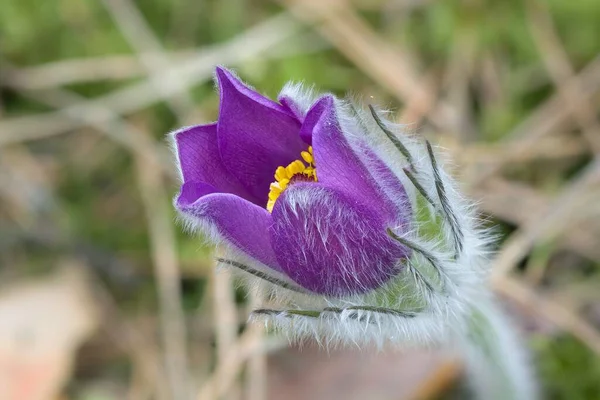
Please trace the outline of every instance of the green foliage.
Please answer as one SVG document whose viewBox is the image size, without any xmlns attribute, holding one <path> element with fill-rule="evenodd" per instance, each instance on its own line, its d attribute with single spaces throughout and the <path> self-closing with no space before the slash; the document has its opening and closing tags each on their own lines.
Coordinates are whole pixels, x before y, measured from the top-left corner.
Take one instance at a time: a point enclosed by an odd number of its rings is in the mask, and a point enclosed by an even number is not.
<svg viewBox="0 0 600 400">
<path fill-rule="evenodd" d="M 545 399 L 552 400 L 564 399 L 575 400 L 588 400 L 600 398 L 600 358 L 590 352 L 586 346 L 571 336 L 551 337 L 540 337 L 533 343 L 538 352 L 537 366 L 542 379 L 545 391 Z"/>
</svg>

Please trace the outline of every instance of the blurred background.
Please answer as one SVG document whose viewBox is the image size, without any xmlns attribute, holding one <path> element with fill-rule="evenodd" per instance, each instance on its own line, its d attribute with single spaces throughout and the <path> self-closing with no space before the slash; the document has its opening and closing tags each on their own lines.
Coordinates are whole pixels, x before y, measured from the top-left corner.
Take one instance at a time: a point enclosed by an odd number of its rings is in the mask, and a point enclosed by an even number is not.
<svg viewBox="0 0 600 400">
<path fill-rule="evenodd" d="M 211 252 L 177 226 L 170 200 L 177 191 L 176 173 L 164 134 L 179 127 L 216 120 L 219 102 L 211 78 L 218 63 L 235 69 L 243 79 L 273 97 L 287 80 L 302 80 L 340 95 L 349 93 L 395 111 L 397 122 L 447 148 L 454 160 L 453 170 L 468 195 L 478 202 L 482 217 L 500 233 L 491 284 L 525 335 L 546 399 L 600 399 L 600 74 L 600 2 L 596 0 L 296 0 L 3 0 L 0 6 L 0 400 L 217 399 L 457 399 L 467 397 L 459 354 L 441 350 L 379 353 L 352 349 L 324 351 L 308 343 L 301 349 L 244 322 L 254 301 L 223 274 L 215 274 Z"/>
</svg>

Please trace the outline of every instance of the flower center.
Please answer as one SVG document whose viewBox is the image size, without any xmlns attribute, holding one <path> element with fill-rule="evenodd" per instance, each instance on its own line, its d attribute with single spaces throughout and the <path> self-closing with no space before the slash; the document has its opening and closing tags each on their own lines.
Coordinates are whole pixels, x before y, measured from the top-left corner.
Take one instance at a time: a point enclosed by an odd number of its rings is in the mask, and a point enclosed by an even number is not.
<svg viewBox="0 0 600 400">
<path fill-rule="evenodd" d="M 295 160 L 285 167 L 281 166 L 278 167 L 275 172 L 275 182 L 270 184 L 270 191 L 268 197 L 268 202 L 266 208 L 271 213 L 276 201 L 283 191 L 287 188 L 289 184 L 295 181 L 317 181 L 316 168 L 314 160 L 312 146 L 309 146 L 308 151 L 301 152 L 301 157 L 304 161 L 298 159 Z"/>
</svg>

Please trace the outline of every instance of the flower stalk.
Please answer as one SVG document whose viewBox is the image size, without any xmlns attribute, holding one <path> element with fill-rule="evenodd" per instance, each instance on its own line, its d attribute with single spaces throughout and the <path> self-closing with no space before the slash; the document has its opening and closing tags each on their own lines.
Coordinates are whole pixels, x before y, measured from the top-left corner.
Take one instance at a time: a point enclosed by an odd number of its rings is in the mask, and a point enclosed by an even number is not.
<svg viewBox="0 0 600 400">
<path fill-rule="evenodd" d="M 538 398 L 537 388 L 527 355 L 522 348 L 522 342 L 516 333 L 514 326 L 507 319 L 499 307 L 489 299 L 472 306 L 466 332 L 462 332 L 457 338 L 457 342 L 461 344 L 470 385 L 477 398 L 493 400 L 526 400 Z"/>
</svg>

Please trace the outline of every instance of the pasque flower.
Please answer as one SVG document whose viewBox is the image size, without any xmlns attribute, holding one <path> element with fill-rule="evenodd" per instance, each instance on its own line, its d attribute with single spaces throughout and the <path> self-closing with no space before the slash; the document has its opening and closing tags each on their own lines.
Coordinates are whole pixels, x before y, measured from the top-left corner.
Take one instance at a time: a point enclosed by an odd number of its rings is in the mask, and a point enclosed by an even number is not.
<svg viewBox="0 0 600 400">
<path fill-rule="evenodd" d="M 292 97 L 283 95 L 278 102 L 272 101 L 243 84 L 229 71 L 219 67 L 216 72 L 221 102 L 218 122 L 211 124 L 188 127 L 175 132 L 174 136 L 183 182 L 180 193 L 175 204 L 182 214 L 203 225 L 209 225 L 227 243 L 268 269 L 283 274 L 301 287 L 313 293 L 339 296 L 366 292 L 380 286 L 399 273 L 410 250 L 386 234 L 386 228 L 409 229 L 412 211 L 401 182 L 380 159 L 359 141 L 352 143 L 344 131 L 333 95 L 320 96 L 307 110 Z"/>
<path fill-rule="evenodd" d="M 254 311 L 253 316 L 297 339 L 312 336 L 323 344 L 442 344 L 450 342 L 463 349 L 478 398 L 527 400 L 535 397 L 535 385 L 517 337 L 495 303 L 486 281 L 489 264 L 487 252 L 492 237 L 479 227 L 474 209 L 458 192 L 457 186 L 444 170 L 444 161 L 428 142 L 405 133 L 405 129 L 384 119 L 385 114 L 371 106 L 365 109 L 329 94 L 317 95 L 297 84 L 287 84 L 274 102 L 242 83 L 231 71 L 217 67 L 216 75 L 220 96 L 219 119 L 215 123 L 182 128 L 171 135 L 183 186 L 173 202 L 189 229 L 202 231 L 209 241 L 221 244 L 220 265 L 238 272 L 246 283 L 264 287 L 269 295 L 265 307 Z"/>
</svg>

